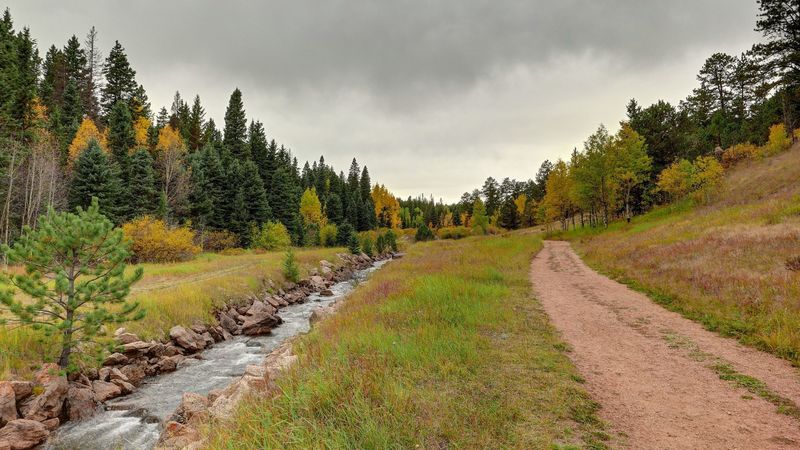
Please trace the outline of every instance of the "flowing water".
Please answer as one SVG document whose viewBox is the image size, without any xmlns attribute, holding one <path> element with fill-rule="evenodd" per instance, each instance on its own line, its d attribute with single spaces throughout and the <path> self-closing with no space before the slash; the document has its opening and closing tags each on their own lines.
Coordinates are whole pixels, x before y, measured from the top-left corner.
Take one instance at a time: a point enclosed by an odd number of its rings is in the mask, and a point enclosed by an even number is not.
<svg viewBox="0 0 800 450">
<path fill-rule="evenodd" d="M 312 293 L 304 303 L 290 305 L 280 309 L 278 314 L 284 322 L 274 329 L 270 335 L 255 337 L 236 336 L 233 340 L 218 343 L 202 353 L 203 360 L 188 358 L 177 371 L 148 379 L 132 394 L 107 402 L 105 410 L 84 421 L 67 423 L 57 431 L 45 446 L 46 449 L 59 450 L 84 449 L 149 449 L 154 447 L 162 430 L 163 423 L 175 410 L 181 401 L 183 393 L 192 392 L 204 395 L 212 390 L 226 387 L 243 374 L 247 365 L 261 363 L 267 354 L 285 340 L 310 329 L 309 318 L 314 308 L 331 303 L 345 296 L 372 273 L 387 261 L 378 261 L 372 267 L 355 272 L 353 279 L 335 284 L 330 288 L 334 295 L 326 298 Z"/>
</svg>

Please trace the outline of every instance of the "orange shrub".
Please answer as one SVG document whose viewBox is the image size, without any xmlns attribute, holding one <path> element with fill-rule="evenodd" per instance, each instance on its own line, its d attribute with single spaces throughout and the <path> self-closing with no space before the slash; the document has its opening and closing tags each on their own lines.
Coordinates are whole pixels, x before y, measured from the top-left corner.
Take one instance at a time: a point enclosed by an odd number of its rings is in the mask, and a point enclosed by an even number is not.
<svg viewBox="0 0 800 450">
<path fill-rule="evenodd" d="M 226 230 L 222 230 L 218 231 L 209 231 L 204 234 L 201 239 L 201 246 L 205 251 L 218 252 L 236 247 L 238 243 L 238 238 L 236 234 Z"/>
<path fill-rule="evenodd" d="M 751 159 L 758 155 L 759 151 L 757 147 L 749 143 L 742 144 L 737 144 L 727 149 L 723 152 L 721 160 L 722 164 L 725 168 L 728 168 L 743 160 Z"/>
<path fill-rule="evenodd" d="M 189 227 L 168 228 L 164 222 L 149 216 L 145 216 L 124 224 L 122 228 L 126 237 L 132 241 L 133 261 L 138 262 L 172 262 L 188 260 L 192 258 L 202 250 L 194 244 L 195 234 Z"/>
</svg>

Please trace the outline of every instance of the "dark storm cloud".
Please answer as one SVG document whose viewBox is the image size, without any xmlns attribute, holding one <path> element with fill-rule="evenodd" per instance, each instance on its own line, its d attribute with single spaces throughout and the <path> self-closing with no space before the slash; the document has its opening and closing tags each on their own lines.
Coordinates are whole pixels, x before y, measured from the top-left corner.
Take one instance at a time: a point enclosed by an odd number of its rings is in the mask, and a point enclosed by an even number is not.
<svg viewBox="0 0 800 450">
<path fill-rule="evenodd" d="M 620 119 L 625 100 L 632 97 L 677 99 L 687 94 L 701 60 L 712 51 L 742 52 L 754 41 L 755 0 L 647 1 L 345 1 L 77 1 L 73 2 L 26 0 L 9 3 L 17 23 L 30 25 L 42 48 L 97 25 L 106 50 L 116 38 L 124 44 L 155 106 L 168 105 L 175 88 L 188 95 L 200 93 L 215 118 L 221 117 L 226 98 L 233 86 L 243 87 L 248 113 L 264 119 L 270 129 L 307 158 L 323 152 L 343 161 L 355 154 L 368 163 L 375 176 L 405 194 L 425 190 L 451 198 L 489 175 L 530 177 L 541 159 L 563 155 L 601 121 L 612 124 Z M 436 184 L 419 176 L 410 162 L 427 158 L 440 177 Z M 391 167 L 385 162 L 388 152 L 394 156 Z M 448 164 L 457 155 L 459 164 Z"/>
</svg>

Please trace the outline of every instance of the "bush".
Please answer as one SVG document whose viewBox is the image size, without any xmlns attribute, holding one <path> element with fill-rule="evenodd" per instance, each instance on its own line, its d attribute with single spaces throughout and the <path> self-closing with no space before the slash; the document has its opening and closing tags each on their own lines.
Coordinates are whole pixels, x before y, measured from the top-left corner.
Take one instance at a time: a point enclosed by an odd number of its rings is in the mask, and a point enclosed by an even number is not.
<svg viewBox="0 0 800 450">
<path fill-rule="evenodd" d="M 371 257 L 374 255 L 373 248 L 373 241 L 370 235 L 367 234 L 362 237 L 361 242 L 361 247 L 363 252 L 367 255 Z"/>
<path fill-rule="evenodd" d="M 792 143 L 792 139 L 788 134 L 783 123 L 770 126 L 769 139 L 761 151 L 761 156 L 770 156 L 775 155 L 789 149 Z"/>
<path fill-rule="evenodd" d="M 226 230 L 220 230 L 218 231 L 209 231 L 203 234 L 201 240 L 201 247 L 206 251 L 215 252 L 219 252 L 237 247 L 238 243 L 238 238 L 236 234 Z"/>
<path fill-rule="evenodd" d="M 320 243 L 320 230 L 317 224 L 311 223 L 313 224 L 308 224 L 305 228 L 305 232 L 303 238 L 303 246 L 318 246 Z"/>
<path fill-rule="evenodd" d="M 416 241 L 420 242 L 424 241 L 428 241 L 434 239 L 434 234 L 427 225 L 423 223 L 418 228 L 415 237 Z"/>
<path fill-rule="evenodd" d="M 800 272 L 800 256 L 796 256 L 791 258 L 786 261 L 786 267 L 788 270 Z"/>
<path fill-rule="evenodd" d="M 190 260 L 202 250 L 194 244 L 195 234 L 189 227 L 168 228 L 164 222 L 148 215 L 124 224 L 122 228 L 126 238 L 130 239 L 132 243 L 131 248 L 133 255 L 131 259 L 136 262 L 172 262 Z"/>
<path fill-rule="evenodd" d="M 291 247 L 287 248 L 283 264 L 283 269 L 284 275 L 286 279 L 292 282 L 298 282 L 300 277 L 299 270 L 293 251 Z"/>
<path fill-rule="evenodd" d="M 384 238 L 388 247 L 394 252 L 398 251 L 397 237 L 395 233 L 390 229 L 385 233 Z"/>
<path fill-rule="evenodd" d="M 386 239 L 383 234 L 379 234 L 376 239 L 376 249 L 379 255 L 384 253 L 386 250 L 387 245 L 386 244 Z"/>
<path fill-rule="evenodd" d="M 251 229 L 251 246 L 254 248 L 260 248 L 268 250 L 282 249 L 288 247 L 291 243 L 291 238 L 287 229 L 282 223 L 276 222 L 268 221 L 259 228 L 255 226 Z"/>
<path fill-rule="evenodd" d="M 338 230 L 335 224 L 329 224 L 322 227 L 319 234 L 320 245 L 327 247 L 333 247 L 337 245 L 337 236 Z"/>
<path fill-rule="evenodd" d="M 722 154 L 721 161 L 723 166 L 727 168 L 732 166 L 743 160 L 751 159 L 757 156 L 759 152 L 757 147 L 749 143 L 737 144 L 725 150 Z"/>
<path fill-rule="evenodd" d="M 246 251 L 246 250 L 242 248 L 238 247 L 231 247 L 233 248 L 228 248 L 221 251 L 219 254 L 227 256 L 232 256 L 241 255 L 247 252 Z"/>
<path fill-rule="evenodd" d="M 441 239 L 460 239 L 471 235 L 471 230 L 463 226 L 456 226 L 452 227 L 446 227 L 440 228 L 437 232 L 437 236 Z"/>
</svg>

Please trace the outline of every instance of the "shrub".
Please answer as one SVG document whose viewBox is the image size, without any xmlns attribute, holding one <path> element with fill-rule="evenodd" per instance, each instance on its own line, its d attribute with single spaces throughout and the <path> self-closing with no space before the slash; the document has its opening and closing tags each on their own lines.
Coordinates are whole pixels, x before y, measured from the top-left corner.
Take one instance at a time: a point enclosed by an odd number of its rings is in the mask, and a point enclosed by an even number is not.
<svg viewBox="0 0 800 450">
<path fill-rule="evenodd" d="M 441 239 L 460 239 L 471 235 L 471 230 L 463 226 L 455 226 L 453 227 L 446 227 L 440 228 L 437 232 L 438 237 Z"/>
<path fill-rule="evenodd" d="M 374 255 L 373 248 L 373 241 L 370 235 L 368 234 L 367 234 L 362 237 L 361 241 L 361 245 L 362 251 L 366 254 L 371 257 Z"/>
<path fill-rule="evenodd" d="M 291 238 L 287 229 L 282 223 L 276 222 L 268 221 L 259 228 L 255 226 L 251 229 L 251 246 L 255 248 L 261 248 L 267 250 L 272 250 L 286 248 L 291 244 Z"/>
<path fill-rule="evenodd" d="M 757 156 L 759 152 L 758 148 L 752 144 L 748 143 L 737 144 L 725 150 L 722 154 L 721 161 L 723 166 L 727 168 L 732 166 L 743 160 L 751 159 Z"/>
<path fill-rule="evenodd" d="M 337 245 L 337 234 L 338 230 L 335 224 L 327 224 L 321 228 L 319 235 L 320 245 L 327 247 L 333 247 Z"/>
<path fill-rule="evenodd" d="M 318 246 L 320 243 L 320 230 L 318 225 L 314 223 L 306 225 L 304 234 L 303 239 L 303 246 Z"/>
<path fill-rule="evenodd" d="M 386 250 L 387 245 L 386 244 L 386 239 L 384 235 L 383 234 L 379 234 L 376 239 L 376 249 L 379 255 L 384 253 Z"/>
<path fill-rule="evenodd" d="M 284 275 L 286 279 L 292 282 L 298 282 L 300 277 L 299 270 L 293 251 L 290 246 L 286 251 L 283 264 L 283 269 Z"/>
<path fill-rule="evenodd" d="M 229 248 L 225 249 L 218 253 L 222 254 L 220 255 L 231 256 L 241 255 L 247 252 L 246 251 L 246 250 L 242 248 L 238 247 L 232 247 L 234 248 Z"/>
<path fill-rule="evenodd" d="M 389 229 L 385 234 L 384 237 L 387 245 L 393 252 L 397 252 L 398 250 L 397 237 L 393 230 Z"/>
<path fill-rule="evenodd" d="M 788 270 L 800 272 L 800 256 L 796 256 L 792 258 L 791 258 L 786 261 L 786 267 Z"/>
<path fill-rule="evenodd" d="M 132 241 L 131 249 L 133 254 L 131 259 L 136 262 L 169 262 L 184 261 L 192 258 L 202 250 L 194 244 L 195 234 L 189 227 L 168 228 L 164 222 L 148 215 L 124 224 L 122 228 L 125 236 Z"/>
<path fill-rule="evenodd" d="M 768 142 L 762 147 L 761 154 L 763 156 L 771 156 L 782 152 L 789 149 L 791 147 L 792 141 L 785 128 L 784 124 L 780 123 L 781 124 L 776 124 L 770 127 Z"/>
<path fill-rule="evenodd" d="M 214 252 L 220 252 L 224 250 L 235 248 L 238 244 L 238 238 L 236 234 L 226 230 L 221 230 L 217 231 L 209 231 L 203 234 L 201 241 L 201 245 L 204 250 Z"/>
<path fill-rule="evenodd" d="M 434 239 L 434 234 L 427 225 L 423 223 L 418 228 L 415 237 L 416 241 L 423 242 L 421 241 L 426 241 Z"/>
</svg>

